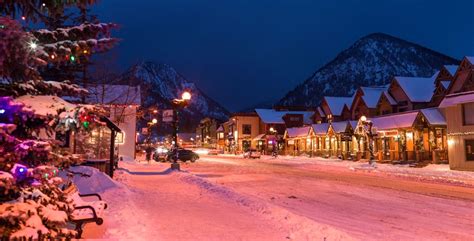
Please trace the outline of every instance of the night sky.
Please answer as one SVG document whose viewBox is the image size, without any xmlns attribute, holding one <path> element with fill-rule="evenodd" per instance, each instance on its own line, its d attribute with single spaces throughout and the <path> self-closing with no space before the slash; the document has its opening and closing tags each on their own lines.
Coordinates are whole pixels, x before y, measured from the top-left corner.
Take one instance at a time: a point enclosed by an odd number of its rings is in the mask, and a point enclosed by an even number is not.
<svg viewBox="0 0 474 241">
<path fill-rule="evenodd" d="M 95 9 L 102 21 L 111 21 L 122 25 L 115 35 L 122 39 L 114 54 L 119 71 L 123 71 L 129 66 L 140 61 L 147 60 L 167 63 L 196 84 L 206 93 L 231 111 L 236 111 L 263 102 L 276 101 L 324 64 L 329 61 L 359 38 L 373 32 L 384 32 L 419 44 L 459 59 L 466 55 L 474 55 L 474 1 L 470 0 L 442 1 L 422 0 L 365 0 L 326 1 L 318 0 L 244 0 L 224 1 L 196 0 L 101 0 Z"/>
</svg>

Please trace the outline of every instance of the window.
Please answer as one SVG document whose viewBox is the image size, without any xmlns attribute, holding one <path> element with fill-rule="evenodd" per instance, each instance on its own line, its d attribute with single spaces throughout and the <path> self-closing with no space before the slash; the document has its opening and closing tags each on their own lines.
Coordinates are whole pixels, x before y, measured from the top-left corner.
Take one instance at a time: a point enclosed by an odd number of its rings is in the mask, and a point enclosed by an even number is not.
<svg viewBox="0 0 474 241">
<path fill-rule="evenodd" d="M 474 161 L 474 140 L 465 140 L 465 147 L 466 157 L 466 161 Z"/>
<path fill-rule="evenodd" d="M 251 135 L 251 125 L 247 124 L 243 124 L 245 125 L 242 125 L 242 134 L 247 135 Z"/>
<path fill-rule="evenodd" d="M 463 124 L 466 125 L 474 125 L 474 102 L 472 103 L 467 103 L 462 105 L 463 117 Z"/>
</svg>

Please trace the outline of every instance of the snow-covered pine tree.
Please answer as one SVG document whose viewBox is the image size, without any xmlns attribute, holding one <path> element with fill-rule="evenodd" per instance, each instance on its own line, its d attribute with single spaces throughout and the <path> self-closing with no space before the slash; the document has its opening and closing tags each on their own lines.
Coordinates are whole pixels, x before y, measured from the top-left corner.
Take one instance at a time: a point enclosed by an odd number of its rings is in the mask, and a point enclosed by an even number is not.
<svg viewBox="0 0 474 241">
<path fill-rule="evenodd" d="M 42 238 L 48 239 L 65 238 L 70 238 L 74 236 L 75 232 L 65 227 L 72 212 L 73 207 L 68 198 L 59 188 L 59 184 L 64 182 L 61 178 L 57 176 L 59 169 L 67 167 L 75 161 L 72 156 L 58 151 L 54 141 L 42 139 L 40 133 L 47 133 L 60 130 L 64 131 L 71 130 L 78 132 L 95 127 L 93 126 L 102 124 L 94 118 L 94 111 L 81 107 L 70 109 L 58 109 L 57 114 L 37 115 L 35 110 L 16 102 L 10 97 L 0 97 L 0 239 L 29 238 L 35 239 Z M 55 103 L 48 103 L 49 107 Z"/>
<path fill-rule="evenodd" d="M 50 92 L 59 91 L 69 92 L 79 89 L 75 88 L 69 89 L 71 83 L 85 84 L 86 80 L 86 71 L 91 55 L 110 50 L 118 40 L 110 37 L 110 31 L 117 26 L 111 23 L 90 22 L 96 21 L 96 17 L 89 14 L 88 8 L 97 2 L 93 0 L 58 1 L 54 0 L 38 1 L 11 1 L 7 0 L 0 3 L 0 12 L 14 19 L 21 17 L 23 23 L 40 23 L 35 26 L 46 26 L 46 29 L 34 29 L 25 32 L 26 41 L 20 41 L 14 49 L 6 49 L 6 51 L 13 51 L 22 50 L 21 56 L 28 60 L 33 59 L 38 60 L 33 67 L 32 63 L 18 62 L 20 69 L 36 69 L 34 79 L 29 71 L 11 76 L 1 76 L 4 80 L 0 89 L 0 93 L 13 95 L 34 94 L 53 94 Z M 2 20 L 5 24 L 0 23 L 5 35 L 9 34 L 10 29 L 20 31 L 27 28 L 20 25 L 10 27 L 13 23 L 7 20 Z M 47 81 L 44 86 L 38 79 L 38 75 Z M 68 95 L 68 93 L 59 93 L 63 95 Z M 61 85 L 57 82 L 66 82 Z"/>
</svg>

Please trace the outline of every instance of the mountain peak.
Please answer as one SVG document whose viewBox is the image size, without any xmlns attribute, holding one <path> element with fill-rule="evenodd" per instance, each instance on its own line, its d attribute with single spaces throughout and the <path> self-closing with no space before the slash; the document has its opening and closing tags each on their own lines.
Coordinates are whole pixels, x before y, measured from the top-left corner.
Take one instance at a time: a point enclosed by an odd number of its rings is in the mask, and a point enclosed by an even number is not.
<svg viewBox="0 0 474 241">
<path fill-rule="evenodd" d="M 375 86 L 388 84 L 393 76 L 410 76 L 427 77 L 431 76 L 444 65 L 449 64 L 459 64 L 458 60 L 414 43 L 383 33 L 373 33 L 361 38 L 348 48 L 337 55 L 336 58 L 315 72 L 304 82 L 288 93 L 285 97 L 280 100 L 279 105 L 298 105 L 315 106 L 319 104 L 323 96 L 327 95 L 340 96 L 345 96 L 352 95 L 356 89 L 361 86 Z"/>
<path fill-rule="evenodd" d="M 134 85 L 140 85 L 142 92 L 142 104 L 145 108 L 153 106 L 161 109 L 170 108 L 170 100 L 180 97 L 180 94 L 185 90 L 192 92 L 192 98 L 188 107 L 183 112 L 187 119 L 191 119 L 190 124 L 195 126 L 202 117 L 211 117 L 216 119 L 225 120 L 229 112 L 215 101 L 198 88 L 194 82 L 190 81 L 178 72 L 170 65 L 162 63 L 157 63 L 150 61 L 144 61 L 130 67 L 121 77 L 122 82 Z"/>
</svg>

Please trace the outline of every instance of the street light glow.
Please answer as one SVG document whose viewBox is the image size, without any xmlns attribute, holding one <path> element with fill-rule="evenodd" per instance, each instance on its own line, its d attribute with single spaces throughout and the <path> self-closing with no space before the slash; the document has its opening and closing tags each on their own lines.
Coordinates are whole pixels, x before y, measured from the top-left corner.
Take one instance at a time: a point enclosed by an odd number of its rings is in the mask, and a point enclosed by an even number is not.
<svg viewBox="0 0 474 241">
<path fill-rule="evenodd" d="M 363 122 L 366 122 L 367 120 L 366 116 L 364 115 L 365 116 L 361 116 L 360 120 Z"/>
<path fill-rule="evenodd" d="M 152 121 L 153 124 L 155 124 L 159 121 L 155 118 L 153 118 Z"/>
<path fill-rule="evenodd" d="M 186 91 L 182 93 L 182 98 L 181 96 L 182 99 L 187 101 L 191 99 L 191 96 L 190 92 Z"/>
</svg>

